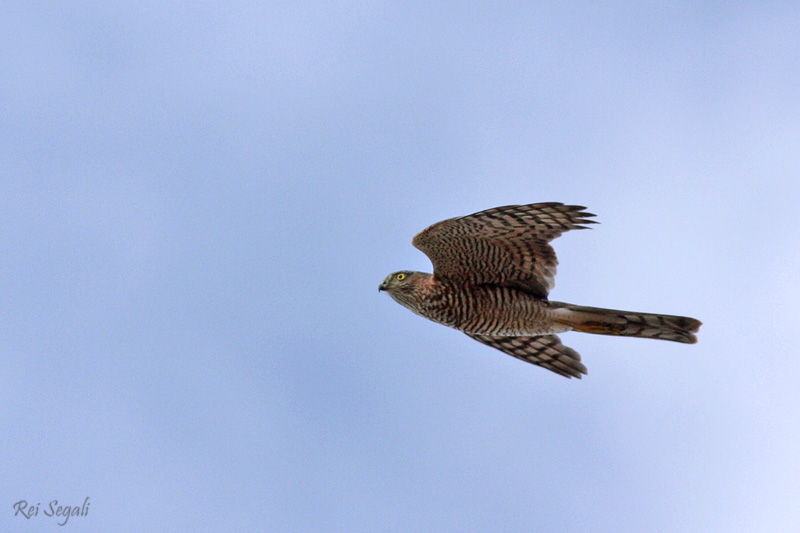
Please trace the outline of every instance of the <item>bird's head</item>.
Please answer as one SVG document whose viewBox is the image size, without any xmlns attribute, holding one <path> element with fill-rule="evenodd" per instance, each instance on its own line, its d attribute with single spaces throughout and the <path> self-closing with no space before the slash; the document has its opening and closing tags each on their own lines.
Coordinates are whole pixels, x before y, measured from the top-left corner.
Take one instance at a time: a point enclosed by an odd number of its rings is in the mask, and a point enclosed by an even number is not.
<svg viewBox="0 0 800 533">
<path fill-rule="evenodd" d="M 416 282 L 418 282 L 421 273 L 412 271 L 398 271 L 387 276 L 383 282 L 379 286 L 379 291 L 386 291 L 391 295 L 402 293 L 409 293 L 414 291 L 416 287 Z"/>
<path fill-rule="evenodd" d="M 396 301 L 402 305 L 414 311 L 419 303 L 424 297 L 425 289 L 432 278 L 431 274 L 421 272 L 409 271 L 399 271 L 389 275 L 379 286 L 379 291 L 386 291 Z"/>
</svg>

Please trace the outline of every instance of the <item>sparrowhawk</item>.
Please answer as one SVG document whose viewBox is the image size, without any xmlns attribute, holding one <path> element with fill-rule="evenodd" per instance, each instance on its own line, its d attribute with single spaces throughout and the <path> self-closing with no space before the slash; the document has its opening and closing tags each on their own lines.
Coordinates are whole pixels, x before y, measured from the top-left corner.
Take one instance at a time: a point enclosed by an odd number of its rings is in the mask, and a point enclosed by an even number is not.
<svg viewBox="0 0 800 533">
<path fill-rule="evenodd" d="M 563 345 L 556 334 L 568 331 L 660 339 L 694 344 L 701 321 L 687 317 L 631 312 L 574 305 L 549 300 L 548 295 L 554 284 L 557 258 L 549 242 L 571 229 L 585 229 L 595 215 L 586 212 L 584 207 L 550 202 L 498 207 L 436 223 L 415 236 L 412 244 L 425 253 L 433 263 L 434 273 L 399 271 L 388 276 L 379 286 L 379 290 L 388 292 L 397 302 L 423 317 L 466 333 L 471 338 L 522 360 L 545 368 L 566 377 L 580 377 L 587 372 L 577 351 Z"/>
</svg>

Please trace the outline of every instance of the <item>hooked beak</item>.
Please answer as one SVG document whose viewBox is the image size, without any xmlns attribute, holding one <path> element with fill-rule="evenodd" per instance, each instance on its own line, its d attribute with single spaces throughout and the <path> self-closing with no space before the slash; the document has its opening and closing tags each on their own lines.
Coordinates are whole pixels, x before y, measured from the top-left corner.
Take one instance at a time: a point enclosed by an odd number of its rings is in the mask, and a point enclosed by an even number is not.
<svg viewBox="0 0 800 533">
<path fill-rule="evenodd" d="M 379 286 L 379 292 L 381 291 L 385 291 L 387 288 L 386 282 L 384 280 Z"/>
</svg>

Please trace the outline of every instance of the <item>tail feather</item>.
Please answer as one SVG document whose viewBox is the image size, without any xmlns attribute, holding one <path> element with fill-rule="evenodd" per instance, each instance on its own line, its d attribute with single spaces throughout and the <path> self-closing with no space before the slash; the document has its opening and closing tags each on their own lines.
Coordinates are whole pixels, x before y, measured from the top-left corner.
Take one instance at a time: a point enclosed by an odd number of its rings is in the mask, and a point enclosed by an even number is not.
<svg viewBox="0 0 800 533">
<path fill-rule="evenodd" d="M 570 327 L 575 331 L 597 334 L 659 339 L 692 344 L 698 342 L 695 335 L 702 323 L 698 320 L 689 317 L 632 312 L 574 305 L 557 302 L 550 302 L 555 309 L 553 320 Z"/>
</svg>

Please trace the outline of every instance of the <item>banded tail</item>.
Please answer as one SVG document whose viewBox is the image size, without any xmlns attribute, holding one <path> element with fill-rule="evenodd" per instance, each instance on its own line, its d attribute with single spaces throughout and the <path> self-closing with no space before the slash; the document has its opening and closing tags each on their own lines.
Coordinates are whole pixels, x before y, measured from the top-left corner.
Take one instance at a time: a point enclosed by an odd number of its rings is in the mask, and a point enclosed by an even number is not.
<svg viewBox="0 0 800 533">
<path fill-rule="evenodd" d="M 687 317 L 633 312 L 581 306 L 557 302 L 550 302 L 554 309 L 553 320 L 570 327 L 575 331 L 597 334 L 659 339 L 692 344 L 697 342 L 695 334 L 702 324 L 699 320 Z"/>
</svg>

